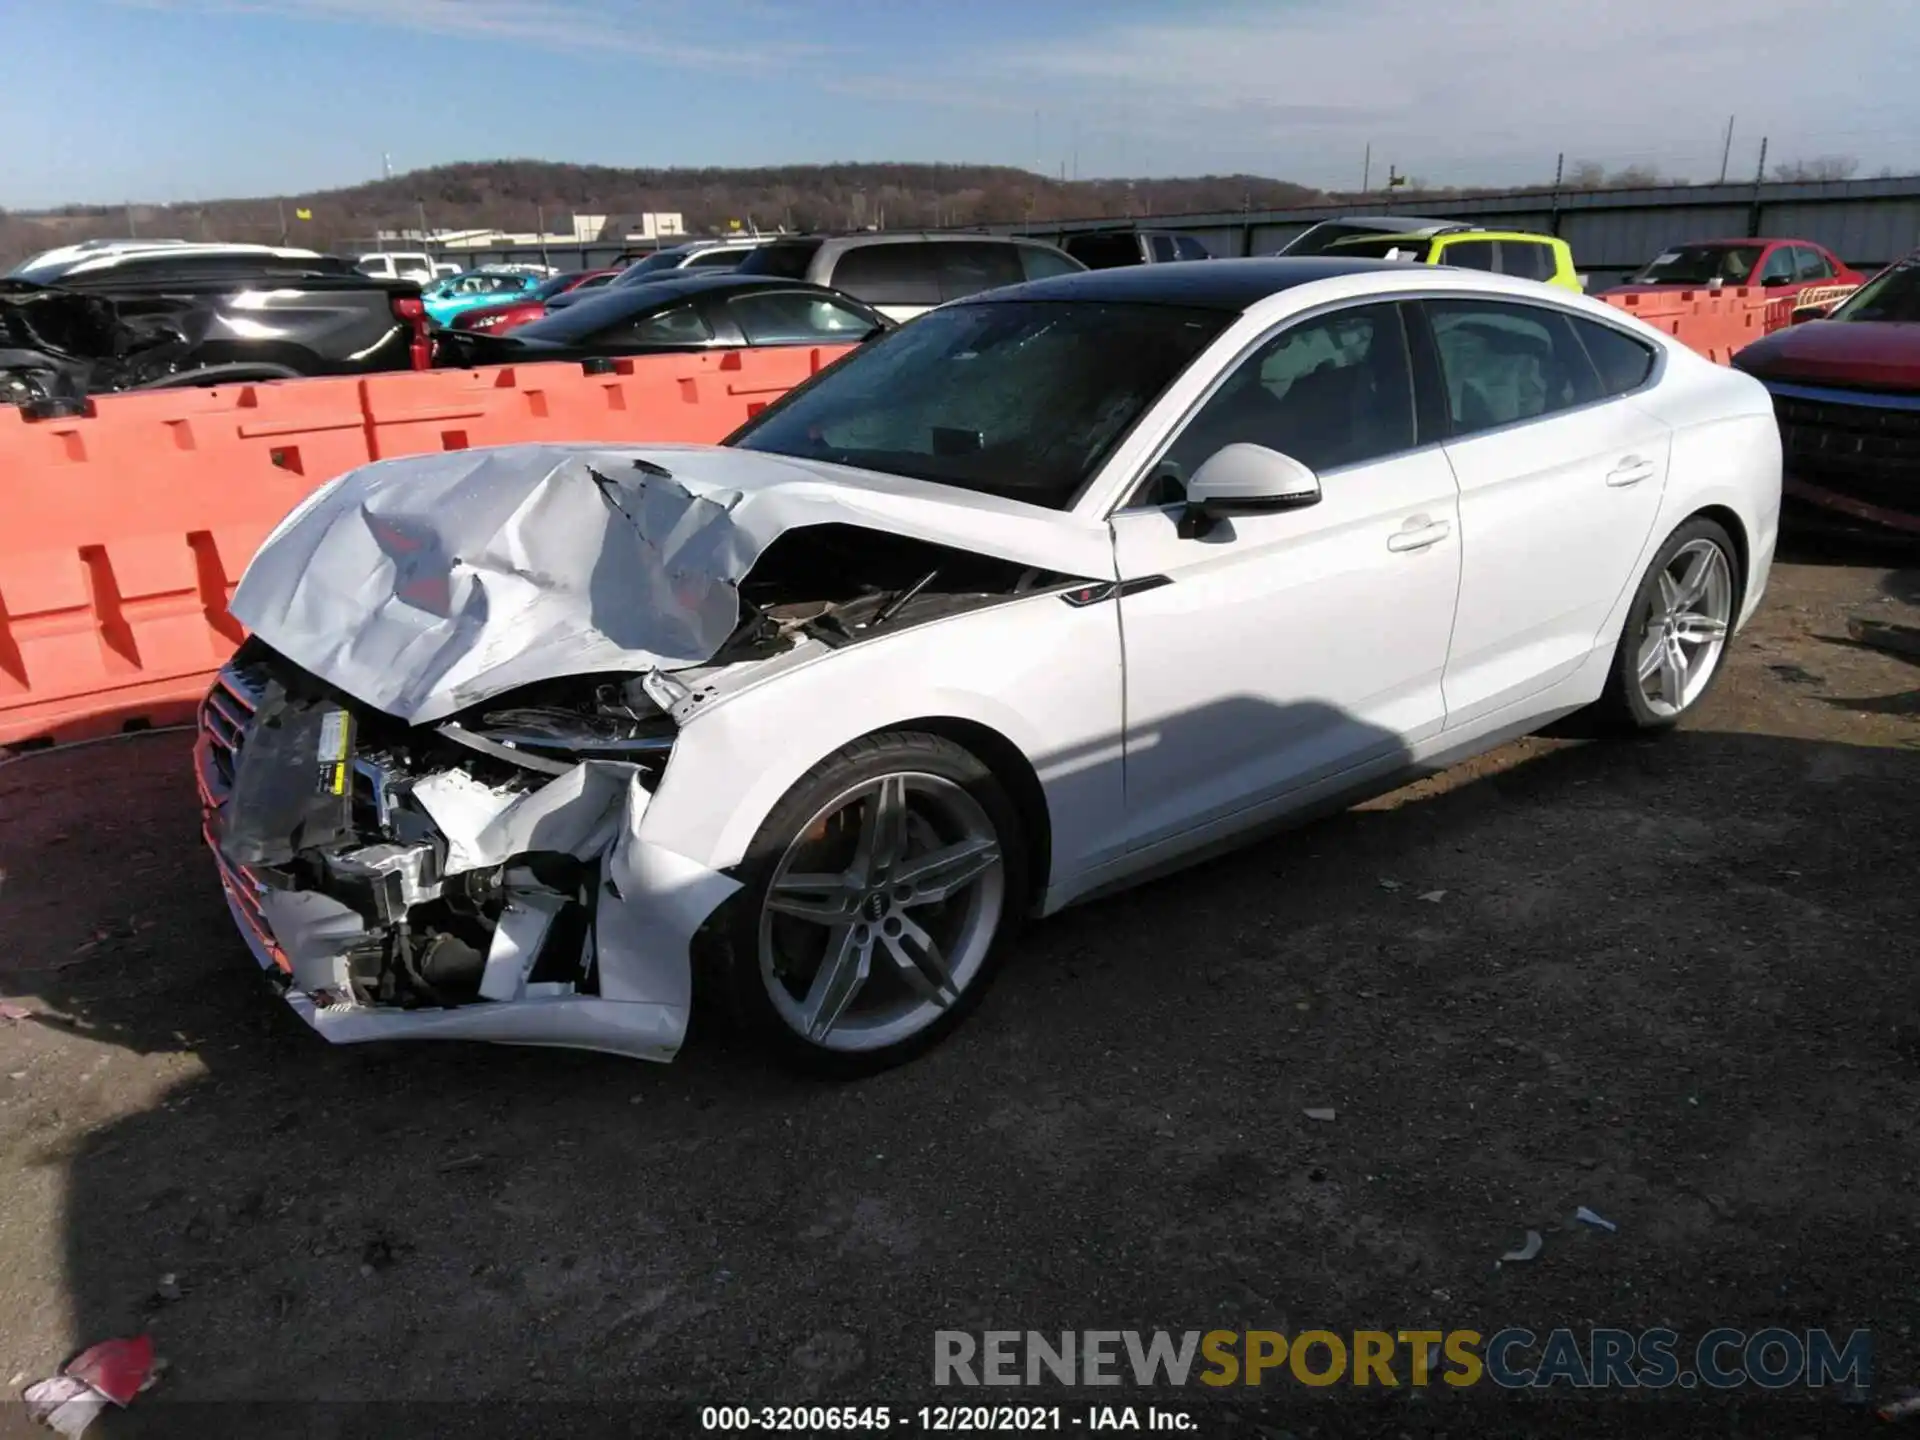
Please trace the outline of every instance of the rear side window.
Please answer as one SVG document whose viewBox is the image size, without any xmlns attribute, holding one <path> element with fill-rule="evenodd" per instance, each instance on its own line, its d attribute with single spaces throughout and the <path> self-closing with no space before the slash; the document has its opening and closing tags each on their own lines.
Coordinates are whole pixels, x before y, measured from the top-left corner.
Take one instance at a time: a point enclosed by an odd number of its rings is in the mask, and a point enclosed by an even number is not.
<svg viewBox="0 0 1920 1440">
<path fill-rule="evenodd" d="M 1495 242 L 1490 241 L 1462 241 L 1446 244 L 1441 248 L 1439 264 L 1462 267 L 1491 272 L 1496 270 Z"/>
<path fill-rule="evenodd" d="M 1157 263 L 1172 262 L 1178 258 L 1176 248 L 1172 237 L 1163 235 L 1150 236 L 1152 259 Z"/>
<path fill-rule="evenodd" d="M 1600 398 L 1600 382 L 1566 315 L 1542 307 L 1487 301 L 1425 301 L 1437 345 L 1455 437 L 1538 418 Z"/>
<path fill-rule="evenodd" d="M 1596 322 L 1576 319 L 1571 322 L 1600 377 L 1603 392 L 1609 396 L 1621 395 L 1636 389 L 1648 379 L 1654 367 L 1656 356 L 1652 347 L 1610 326 Z"/>
<path fill-rule="evenodd" d="M 808 278 L 807 271 L 822 242 L 816 239 L 780 242 L 751 249 L 737 267 L 739 273 L 770 275 L 788 279 L 802 280 Z"/>
<path fill-rule="evenodd" d="M 728 302 L 730 312 L 751 345 L 825 343 L 850 343 L 860 340 L 877 327 L 874 320 L 835 299 L 807 292 L 777 291 L 736 296 Z"/>
<path fill-rule="evenodd" d="M 702 268 L 731 269 L 739 265 L 744 257 L 745 252 L 731 249 L 712 249 L 696 253 L 688 259 L 682 267 L 687 269 Z"/>
<path fill-rule="evenodd" d="M 1053 247 L 1038 245 L 1022 245 L 1016 247 L 1026 280 L 1038 280 L 1066 274 L 1080 273 L 1084 267 Z"/>
<path fill-rule="evenodd" d="M 1211 258 L 1210 253 L 1199 241 L 1190 236 L 1182 235 L 1174 238 L 1174 242 L 1177 258 L 1183 260 L 1198 260 Z"/>
<path fill-rule="evenodd" d="M 1540 281 L 1550 280 L 1555 274 L 1554 256 L 1549 245 L 1516 240 L 1499 241 L 1502 271 L 1508 275 Z"/>
<path fill-rule="evenodd" d="M 1138 236 L 1131 233 L 1107 233 L 1069 236 L 1063 244 L 1067 253 L 1091 269 L 1114 268 L 1142 263 Z"/>
<path fill-rule="evenodd" d="M 1022 283 L 1026 277 L 1015 245 L 1003 243 L 950 242 L 925 247 L 936 255 L 939 261 L 940 295 L 942 300 L 962 299 L 989 290 Z"/>
<path fill-rule="evenodd" d="M 898 242 L 856 246 L 841 254 L 827 282 L 872 305 L 939 305 L 943 299 L 936 257 L 929 252 L 940 247 L 924 242 Z"/>
</svg>

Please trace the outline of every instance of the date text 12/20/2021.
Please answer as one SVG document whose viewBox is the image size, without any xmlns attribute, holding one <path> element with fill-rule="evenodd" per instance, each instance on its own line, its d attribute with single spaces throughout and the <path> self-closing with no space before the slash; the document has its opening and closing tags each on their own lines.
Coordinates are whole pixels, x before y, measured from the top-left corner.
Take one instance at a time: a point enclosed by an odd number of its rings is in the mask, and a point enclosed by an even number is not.
<svg viewBox="0 0 1920 1440">
<path fill-rule="evenodd" d="M 872 1406 L 710 1406 L 701 1408 L 701 1428 L 706 1431 L 814 1434 L 836 1431 L 901 1431 L 929 1433 L 1120 1431 L 1194 1432 L 1197 1425 L 1187 1411 L 1148 1405 L 1000 1406 L 963 1404 L 913 1407 Z"/>
</svg>

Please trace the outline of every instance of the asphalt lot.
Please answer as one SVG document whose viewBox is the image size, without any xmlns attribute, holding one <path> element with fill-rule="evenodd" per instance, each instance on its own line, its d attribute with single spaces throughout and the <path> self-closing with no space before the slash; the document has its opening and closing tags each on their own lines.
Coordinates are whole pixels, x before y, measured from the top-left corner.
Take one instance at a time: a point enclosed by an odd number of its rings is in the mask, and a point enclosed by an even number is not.
<svg viewBox="0 0 1920 1440">
<path fill-rule="evenodd" d="M 445 1046 L 329 1049 L 271 998 L 232 931 L 199 841 L 185 735 L 139 737 L 0 765 L 0 994 L 35 1013 L 0 1027 L 0 1379 L 47 1376 L 80 1344 L 149 1327 L 171 1371 L 99 1434 L 204 1432 L 208 1401 L 483 1401 L 486 1411 L 301 1410 L 391 1434 L 504 1416 L 504 1402 L 597 1401 L 635 1415 L 661 1403 L 928 1402 L 935 1329 L 1634 1327 L 1870 1327 L 1880 1392 L 1920 1380 L 1920 1130 L 1919 670 L 1844 640 L 1850 612 L 1914 619 L 1920 572 L 1832 549 L 1785 566 L 1717 692 L 1681 733 L 1648 743 L 1531 740 L 1342 816 L 1035 927 L 981 1010 L 950 1043 L 910 1068 L 851 1087 L 798 1083 L 698 1035 L 671 1068 L 559 1053 Z M 1880 1423 L 1832 1394 L 1645 1397 L 1293 1390 L 1194 1401 L 1208 1434 L 1458 1433 L 1853 1434 Z M 1529 1228 L 1545 1238 L 1537 1261 L 1495 1268 Z M 1580 1204 L 1618 1223 L 1612 1234 L 1571 1223 Z"/>
</svg>

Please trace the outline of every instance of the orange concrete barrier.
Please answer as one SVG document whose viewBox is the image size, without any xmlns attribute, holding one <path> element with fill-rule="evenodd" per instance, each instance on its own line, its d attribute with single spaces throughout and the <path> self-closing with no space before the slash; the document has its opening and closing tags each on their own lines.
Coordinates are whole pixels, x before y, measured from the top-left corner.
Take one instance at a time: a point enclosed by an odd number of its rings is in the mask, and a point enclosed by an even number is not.
<svg viewBox="0 0 1920 1440">
<path fill-rule="evenodd" d="M 217 668 L 245 637 L 225 606 L 260 541 L 302 497 L 342 472 L 373 459 L 525 441 L 712 442 L 853 347 L 769 348 L 618 360 L 606 374 L 588 374 L 575 362 L 99 396 L 84 416 L 30 422 L 10 407 L 0 409 L 0 745 L 67 741 L 186 719 Z"/>
<path fill-rule="evenodd" d="M 1763 290 L 1749 287 L 1731 287 L 1715 290 L 1662 291 L 1598 297 L 1671 335 L 1715 363 L 1727 364 L 1740 348 L 1779 326 L 1774 324 L 1771 303 Z"/>
</svg>

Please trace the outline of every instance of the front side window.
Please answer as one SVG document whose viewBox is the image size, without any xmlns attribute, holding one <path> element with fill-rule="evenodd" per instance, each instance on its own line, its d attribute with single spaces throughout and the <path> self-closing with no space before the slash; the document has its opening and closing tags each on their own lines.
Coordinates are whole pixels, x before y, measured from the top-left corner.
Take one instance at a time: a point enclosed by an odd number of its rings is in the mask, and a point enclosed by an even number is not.
<svg viewBox="0 0 1920 1440">
<path fill-rule="evenodd" d="M 848 465 L 1011 498 L 1054 510 L 1066 510 L 1106 457 L 1161 394 L 1217 337 L 1232 317 L 1226 313 L 1164 306 L 1032 301 L 965 303 L 933 311 L 866 345 L 770 407 L 724 442 L 744 449 Z"/>
<path fill-rule="evenodd" d="M 1413 448 L 1415 440 L 1414 394 L 1407 338 L 1399 307 L 1390 303 L 1354 307 L 1300 322 L 1280 333 L 1249 356 L 1189 421 L 1156 468 L 1156 474 L 1185 482 L 1203 462 L 1230 443 L 1253 443 L 1288 455 L 1318 472 L 1378 459 Z"/>
<path fill-rule="evenodd" d="M 1599 381 L 1566 316 L 1543 307 L 1487 301 L 1437 300 L 1424 303 L 1437 344 L 1455 437 L 1548 415 L 1601 397 Z"/>
<path fill-rule="evenodd" d="M 1155 263 L 1172 262 L 1178 258 L 1173 238 L 1162 234 L 1150 237 L 1152 256 Z"/>
<path fill-rule="evenodd" d="M 853 246 L 840 255 L 828 283 L 872 305 L 939 305 L 942 299 L 938 260 L 931 252 L 939 247 L 927 242 L 900 242 Z"/>
<path fill-rule="evenodd" d="M 1834 272 L 1831 265 L 1823 253 L 1812 248 L 1796 246 L 1796 279 L 1803 281 L 1816 281 L 1830 278 Z"/>
<path fill-rule="evenodd" d="M 1191 236 L 1181 235 L 1174 239 L 1177 258 L 1183 260 L 1201 260 L 1211 258 L 1210 253 L 1201 242 Z"/>
<path fill-rule="evenodd" d="M 764 292 L 736 296 L 728 302 L 730 312 L 751 345 L 765 345 L 821 343 L 836 344 L 857 342 L 879 327 L 874 319 L 837 300 L 811 293 L 794 291 L 790 292 Z"/>
<path fill-rule="evenodd" d="M 1761 285 L 1790 282 L 1795 279 L 1796 268 L 1793 248 L 1783 246 L 1775 249 L 1769 254 L 1759 278 Z"/>
</svg>

